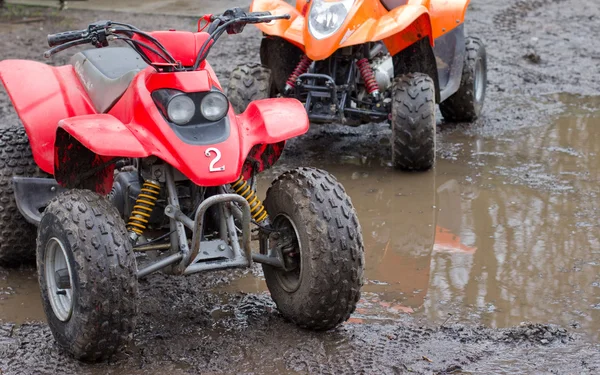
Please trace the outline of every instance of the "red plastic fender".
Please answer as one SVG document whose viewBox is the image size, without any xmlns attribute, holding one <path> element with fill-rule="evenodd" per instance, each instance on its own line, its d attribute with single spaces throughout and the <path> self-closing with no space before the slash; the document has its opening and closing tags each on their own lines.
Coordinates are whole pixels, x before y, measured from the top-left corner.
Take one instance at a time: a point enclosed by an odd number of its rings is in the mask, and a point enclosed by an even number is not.
<svg viewBox="0 0 600 375">
<path fill-rule="evenodd" d="M 53 67 L 39 62 L 24 60 L 6 60 L 0 62 L 0 77 L 21 120 L 27 132 L 35 161 L 42 170 L 53 175 L 54 146 L 57 126 L 60 120 L 71 117 L 96 113 L 72 66 Z"/>
<path fill-rule="evenodd" d="M 134 158 L 142 158 L 151 155 L 144 148 L 140 142 L 127 126 L 113 116 L 108 114 L 98 114 L 96 115 L 79 116 L 60 121 L 58 126 L 63 129 L 87 148 L 94 153 L 103 156 L 108 156 Z"/>
<path fill-rule="evenodd" d="M 243 148 L 243 155 L 247 155 L 252 147 L 258 144 L 273 144 L 290 139 L 303 134 L 307 132 L 309 128 L 309 120 L 304 107 L 301 102 L 296 99 L 290 98 L 280 98 L 276 99 L 264 99 L 251 102 L 248 106 L 245 112 L 237 116 L 238 120 L 241 124 L 241 133 Z"/>
</svg>

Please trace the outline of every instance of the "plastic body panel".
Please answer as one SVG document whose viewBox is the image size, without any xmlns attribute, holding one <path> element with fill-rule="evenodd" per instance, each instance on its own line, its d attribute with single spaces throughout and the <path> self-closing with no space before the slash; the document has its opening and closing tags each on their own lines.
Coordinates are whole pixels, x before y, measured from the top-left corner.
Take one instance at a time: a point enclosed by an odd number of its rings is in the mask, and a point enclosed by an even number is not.
<svg viewBox="0 0 600 375">
<path fill-rule="evenodd" d="M 329 37 L 319 40 L 313 37 L 307 27 L 305 17 L 302 13 L 303 5 L 292 6 L 281 0 L 254 0 L 251 6 L 251 11 L 271 11 L 275 14 L 289 13 L 292 19 L 271 24 L 260 24 L 256 26 L 268 35 L 281 37 L 300 47 L 313 60 L 322 60 L 328 58 L 337 50 L 344 47 L 378 41 L 383 41 L 392 55 L 425 37 L 429 37 L 432 47 L 436 39 L 463 23 L 465 12 L 470 0 L 409 0 L 407 4 L 388 11 L 379 0 L 357 0 L 340 28 Z"/>
<path fill-rule="evenodd" d="M 231 125 L 230 136 L 222 143 L 207 145 L 190 145 L 181 140 L 169 126 L 152 99 L 151 91 L 167 88 L 188 92 L 208 91 L 220 87 L 217 77 L 208 63 L 204 62 L 196 72 L 160 73 L 149 67 L 139 72 L 123 95 L 107 114 L 96 114 L 72 66 L 52 67 L 38 62 L 13 60 L 0 62 L 0 76 L 23 123 L 29 136 L 36 163 L 45 171 L 52 174 L 60 169 L 63 176 L 67 173 L 71 182 L 78 172 L 69 166 L 61 167 L 61 163 L 78 163 L 69 154 L 70 147 L 82 147 L 92 152 L 94 166 L 98 167 L 114 158 L 123 157 L 141 158 L 153 155 L 172 165 L 192 181 L 200 186 L 217 186 L 234 182 L 240 175 L 249 152 L 258 144 L 276 144 L 307 132 L 309 124 L 303 105 L 295 99 L 268 99 L 252 103 L 246 112 L 236 116 L 231 107 L 228 114 Z M 104 179 L 95 183 L 96 191 L 106 191 L 112 183 L 112 172 L 108 168 L 101 173 Z M 185 42 L 190 34 L 197 40 L 205 36 L 192 33 L 165 32 L 168 38 L 182 35 Z M 173 53 L 181 58 L 191 58 L 182 51 Z M 195 52 L 198 46 L 187 46 Z M 57 147 L 57 132 L 61 137 Z"/>
<path fill-rule="evenodd" d="M 6 60 L 0 62 L 0 77 L 10 97 L 14 107 L 24 126 L 29 137 L 35 161 L 42 170 L 53 175 L 54 146 L 56 129 L 59 121 L 66 118 L 77 116 L 95 114 L 96 112 L 85 90 L 71 65 L 56 68 L 39 62 L 20 60 Z"/>
</svg>

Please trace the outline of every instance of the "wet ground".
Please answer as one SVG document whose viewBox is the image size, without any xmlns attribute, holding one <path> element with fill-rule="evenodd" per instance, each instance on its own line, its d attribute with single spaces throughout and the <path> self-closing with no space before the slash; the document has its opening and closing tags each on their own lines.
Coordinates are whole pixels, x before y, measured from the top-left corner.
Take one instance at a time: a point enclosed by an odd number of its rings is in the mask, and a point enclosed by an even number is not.
<svg viewBox="0 0 600 375">
<path fill-rule="evenodd" d="M 248 271 L 222 272 L 179 279 L 157 274 L 141 282 L 140 321 L 136 334 L 136 345 L 107 364 L 88 366 L 72 361 L 57 350 L 42 317 L 34 269 L 0 270 L 0 371 L 9 374 L 68 373 L 112 374 L 151 373 L 356 373 L 379 374 L 419 373 L 502 374 L 525 373 L 600 374 L 600 243 L 599 228 L 600 132 L 600 40 L 589 36 L 600 34 L 600 12 L 594 0 L 473 1 L 468 14 L 468 32 L 484 37 L 488 45 L 489 87 L 483 118 L 471 126 L 439 123 L 436 170 L 418 174 L 395 173 L 389 166 L 389 128 L 378 123 L 357 128 L 314 126 L 307 135 L 291 142 L 281 162 L 260 181 L 262 193 L 276 174 L 294 165 L 312 165 L 328 169 L 342 181 L 357 208 L 365 239 L 367 280 L 359 307 L 348 324 L 330 333 L 305 332 L 283 321 L 270 300 L 259 267 Z M 87 20 L 111 18 L 131 22 L 143 28 L 193 28 L 194 19 L 72 10 L 31 25 L 3 23 L 0 27 L 0 58 L 40 58 L 46 33 L 84 26 Z M 238 62 L 257 59 L 258 33 L 249 27 L 243 35 L 225 38 L 210 60 L 222 78 Z M 6 122 L 17 121 L 4 92 L 0 91 L 0 114 Z M 66 55 L 51 62 L 65 63 Z"/>
</svg>

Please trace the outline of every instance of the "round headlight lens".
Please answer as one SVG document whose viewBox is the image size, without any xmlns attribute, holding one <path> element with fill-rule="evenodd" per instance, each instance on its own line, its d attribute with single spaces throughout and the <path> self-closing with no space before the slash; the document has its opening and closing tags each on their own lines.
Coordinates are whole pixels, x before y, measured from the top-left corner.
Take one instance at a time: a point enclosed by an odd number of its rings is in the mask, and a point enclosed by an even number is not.
<svg viewBox="0 0 600 375">
<path fill-rule="evenodd" d="M 330 36 L 336 32 L 342 25 L 355 1 L 356 0 L 336 0 L 332 1 L 318 0 L 314 0 L 309 15 L 308 20 L 309 30 L 316 39 L 322 39 Z"/>
<path fill-rule="evenodd" d="M 190 122 L 194 115 L 196 111 L 196 107 L 192 99 L 185 95 L 177 95 L 170 100 L 167 107 L 167 113 L 170 120 L 176 124 L 180 125 L 184 125 Z"/>
<path fill-rule="evenodd" d="M 224 94 L 216 92 L 212 92 L 204 97 L 201 103 L 201 110 L 202 114 L 207 120 L 212 121 L 217 121 L 221 119 L 226 115 L 229 108 L 229 104 L 228 100 Z"/>
</svg>

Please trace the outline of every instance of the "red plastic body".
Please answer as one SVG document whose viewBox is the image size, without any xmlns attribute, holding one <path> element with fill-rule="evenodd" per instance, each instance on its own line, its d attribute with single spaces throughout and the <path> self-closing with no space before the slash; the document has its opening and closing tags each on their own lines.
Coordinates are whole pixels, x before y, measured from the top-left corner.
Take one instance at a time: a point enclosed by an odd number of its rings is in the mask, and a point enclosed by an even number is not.
<svg viewBox="0 0 600 375">
<path fill-rule="evenodd" d="M 116 157 L 128 157 L 139 158 L 156 156 L 176 168 L 196 184 L 203 186 L 217 186 L 234 182 L 241 174 L 250 150 L 266 149 L 255 145 L 273 145 L 279 153 L 281 142 L 304 133 L 308 130 L 309 123 L 303 105 L 295 99 L 269 99 L 253 102 L 244 113 L 236 116 L 231 108 L 228 114 L 231 128 L 229 137 L 221 143 L 201 146 L 189 144 L 180 139 L 168 125 L 151 97 L 152 91 L 163 88 L 176 89 L 185 92 L 199 92 L 221 87 L 209 63 L 204 62 L 196 72 L 158 73 L 150 66 L 136 76 L 125 93 L 107 114 L 97 114 L 77 76 L 72 66 L 53 67 L 33 61 L 7 60 L 0 62 L 0 77 L 28 134 L 35 160 L 41 169 L 52 174 L 60 168 L 60 163 L 69 163 L 69 146 L 56 145 L 57 131 L 64 131 L 97 156 L 97 160 L 109 160 Z M 206 38 L 207 33 L 175 32 L 157 32 L 152 35 L 161 41 L 173 56 L 187 66 L 191 66 L 201 45 Z M 213 148 L 220 150 L 221 158 L 213 167 L 224 167 L 223 171 L 211 171 L 211 166 L 216 154 L 206 150 Z M 96 190 L 106 190 L 112 181 L 112 176 L 109 181 L 101 181 L 104 187 Z M 59 151 L 56 147 L 66 148 Z M 60 159 L 54 155 L 63 155 Z"/>
</svg>

